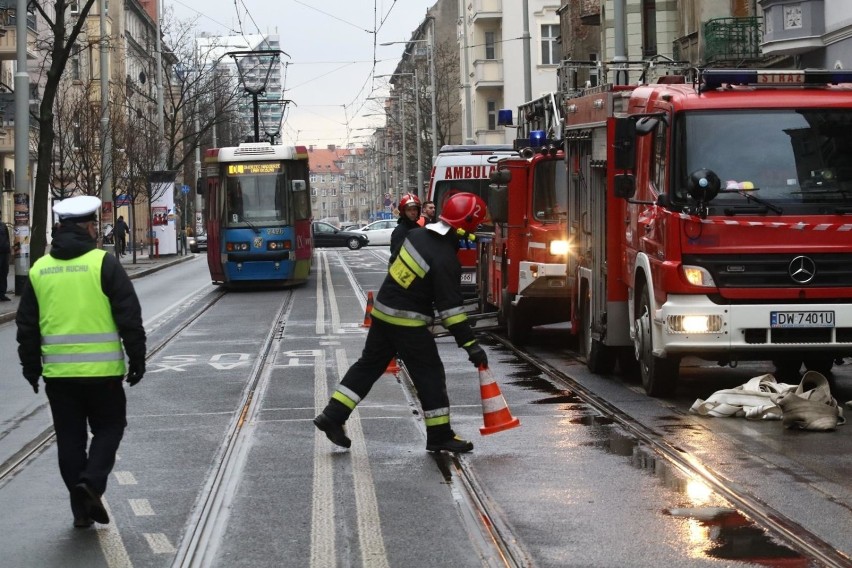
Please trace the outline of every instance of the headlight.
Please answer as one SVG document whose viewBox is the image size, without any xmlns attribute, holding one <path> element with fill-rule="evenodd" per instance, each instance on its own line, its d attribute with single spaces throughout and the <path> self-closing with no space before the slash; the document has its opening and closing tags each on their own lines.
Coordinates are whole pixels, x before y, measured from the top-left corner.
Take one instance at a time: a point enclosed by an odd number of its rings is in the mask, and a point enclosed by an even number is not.
<svg viewBox="0 0 852 568">
<path fill-rule="evenodd" d="M 549 249 L 550 254 L 555 255 L 564 255 L 568 254 L 569 250 L 569 245 L 568 241 L 564 240 L 556 240 L 550 242 Z"/>
<path fill-rule="evenodd" d="M 701 333 L 717 333 L 721 331 L 722 327 L 722 317 L 718 315 L 669 315 L 667 319 L 667 326 L 670 333 L 696 334 Z"/>
<path fill-rule="evenodd" d="M 705 268 L 698 266 L 684 265 L 682 268 L 686 281 L 693 285 L 704 287 L 715 287 L 716 285 L 714 280 L 710 273 Z"/>
</svg>

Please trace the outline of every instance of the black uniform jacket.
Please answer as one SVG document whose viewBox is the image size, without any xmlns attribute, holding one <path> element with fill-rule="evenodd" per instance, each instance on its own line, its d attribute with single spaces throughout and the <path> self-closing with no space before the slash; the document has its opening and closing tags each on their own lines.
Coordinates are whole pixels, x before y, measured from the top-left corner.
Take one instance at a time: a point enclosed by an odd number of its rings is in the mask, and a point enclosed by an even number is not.
<svg viewBox="0 0 852 568">
<path fill-rule="evenodd" d="M 143 323 L 140 304 L 131 280 L 114 255 L 105 254 L 101 270 L 101 287 L 104 293 L 109 299 L 111 310 L 131 366 L 135 363 L 144 364 L 146 353 L 146 335 Z M 41 336 L 39 324 L 39 307 L 36 296 L 29 279 L 27 280 L 16 315 L 18 350 L 24 376 L 29 379 L 37 379 L 42 374 L 41 351 Z M 50 255 L 59 259 L 71 259 L 76 258 L 94 249 L 96 244 L 86 231 L 75 224 L 61 224 L 51 247 Z M 93 378 L 79 377 L 88 381 L 103 381 L 111 378 L 97 377 Z"/>
<path fill-rule="evenodd" d="M 388 315 L 402 318 L 413 317 L 422 321 L 431 322 L 436 311 L 446 327 L 453 335 L 458 345 L 463 346 L 472 342 L 475 338 L 463 310 L 463 300 L 460 289 L 461 267 L 457 257 L 457 237 L 454 231 L 444 236 L 427 228 L 417 227 L 409 231 L 395 263 L 407 263 L 402 269 L 404 277 L 394 276 L 395 268 L 393 263 L 377 295 L 374 309 L 392 312 Z M 413 262 L 418 266 L 409 266 Z"/>
<path fill-rule="evenodd" d="M 389 265 L 392 264 L 398 254 L 399 250 L 406 238 L 408 232 L 419 227 L 416 221 L 411 221 L 403 214 L 398 220 L 397 226 L 391 234 L 390 245 L 390 254 Z"/>
</svg>

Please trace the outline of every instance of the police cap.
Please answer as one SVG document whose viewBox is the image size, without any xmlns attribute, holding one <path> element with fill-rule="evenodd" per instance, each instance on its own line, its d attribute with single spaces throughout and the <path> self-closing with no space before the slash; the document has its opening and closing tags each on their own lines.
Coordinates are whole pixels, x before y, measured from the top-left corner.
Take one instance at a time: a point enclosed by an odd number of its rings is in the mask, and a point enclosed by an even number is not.
<svg viewBox="0 0 852 568">
<path fill-rule="evenodd" d="M 94 196 L 76 196 L 64 200 L 56 204 L 53 209 L 59 217 L 61 221 L 79 223 L 90 221 L 94 221 L 96 218 L 95 212 L 101 207 L 101 199 Z"/>
</svg>

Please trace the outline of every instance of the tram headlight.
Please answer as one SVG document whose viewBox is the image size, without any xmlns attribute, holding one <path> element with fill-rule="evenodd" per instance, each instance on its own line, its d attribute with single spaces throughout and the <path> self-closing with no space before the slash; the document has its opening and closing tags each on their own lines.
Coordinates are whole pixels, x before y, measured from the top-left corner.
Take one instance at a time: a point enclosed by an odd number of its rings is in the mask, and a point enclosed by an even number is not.
<svg viewBox="0 0 852 568">
<path fill-rule="evenodd" d="M 225 243 L 226 252 L 245 251 L 249 251 L 251 247 L 250 242 L 230 242 L 230 241 Z"/>
<path fill-rule="evenodd" d="M 286 240 L 287 241 L 267 241 L 267 250 L 273 251 L 290 250 L 292 247 L 290 241 Z"/>
</svg>

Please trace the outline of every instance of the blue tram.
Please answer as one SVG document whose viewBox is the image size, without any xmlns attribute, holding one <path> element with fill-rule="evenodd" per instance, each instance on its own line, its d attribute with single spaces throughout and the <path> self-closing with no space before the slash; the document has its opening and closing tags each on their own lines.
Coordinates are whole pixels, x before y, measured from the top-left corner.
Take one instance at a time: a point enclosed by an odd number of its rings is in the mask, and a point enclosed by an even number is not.
<svg viewBox="0 0 852 568">
<path fill-rule="evenodd" d="M 241 287 L 253 284 L 269 284 L 292 285 L 307 282 L 312 266 L 311 202 L 308 183 L 309 177 L 308 153 L 306 147 L 277 145 L 262 142 L 241 144 L 237 147 L 214 148 L 206 151 L 204 176 L 198 190 L 205 195 L 205 216 L 207 232 L 207 256 L 212 282 L 230 287 Z"/>
</svg>

